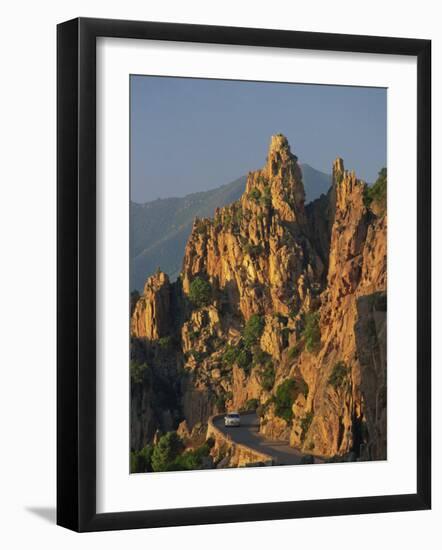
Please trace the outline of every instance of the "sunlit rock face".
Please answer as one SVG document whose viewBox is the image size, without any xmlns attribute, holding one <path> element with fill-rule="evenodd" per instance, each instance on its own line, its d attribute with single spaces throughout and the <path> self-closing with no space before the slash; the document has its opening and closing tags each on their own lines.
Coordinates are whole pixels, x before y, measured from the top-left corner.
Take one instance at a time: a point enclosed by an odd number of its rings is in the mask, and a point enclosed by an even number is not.
<svg viewBox="0 0 442 550">
<path fill-rule="evenodd" d="M 296 156 L 292 154 L 286 138 L 280 134 L 271 138 L 266 165 L 263 169 L 249 173 L 245 192 L 240 201 L 216 211 L 213 219 L 196 220 L 186 248 L 183 265 L 183 289 L 188 292 L 190 283 L 195 276 L 203 275 L 223 293 L 231 308 L 240 311 L 246 320 L 253 314 L 278 313 L 288 315 L 290 311 L 297 310 L 311 303 L 319 289 L 318 283 L 323 271 L 323 264 L 307 238 L 307 219 L 304 206 L 304 190 L 301 171 Z"/>
<path fill-rule="evenodd" d="M 149 277 L 145 284 L 143 293 L 136 304 L 131 319 L 131 331 L 133 336 L 140 338 L 145 338 L 151 340 L 155 340 L 167 335 L 171 332 L 170 315 L 171 293 L 171 287 L 168 276 L 160 271 L 154 275 Z"/>
<path fill-rule="evenodd" d="M 137 353 L 151 361 L 156 372 L 171 372 L 177 403 L 171 409 L 171 419 L 157 421 L 168 425 L 185 421 L 188 431 L 205 424 L 210 415 L 227 410 L 258 407 L 261 432 L 268 437 L 284 439 L 307 453 L 324 457 L 356 456 L 361 459 L 381 459 L 386 457 L 386 245 L 387 219 L 385 206 L 371 207 L 366 198 L 366 184 L 345 169 L 343 159 L 337 158 L 333 165 L 333 183 L 328 193 L 305 207 L 302 172 L 285 136 L 278 134 L 271 138 L 264 168 L 249 173 L 244 195 L 231 205 L 215 210 L 213 218 L 196 219 L 185 250 L 181 275 L 177 283 L 170 283 L 166 274 L 159 272 L 147 280 L 143 293 L 135 305 L 131 320 L 131 335 L 136 344 Z M 204 296 L 195 301 L 195 280 L 206 290 Z M 154 411 L 150 417 L 162 416 Z"/>
</svg>

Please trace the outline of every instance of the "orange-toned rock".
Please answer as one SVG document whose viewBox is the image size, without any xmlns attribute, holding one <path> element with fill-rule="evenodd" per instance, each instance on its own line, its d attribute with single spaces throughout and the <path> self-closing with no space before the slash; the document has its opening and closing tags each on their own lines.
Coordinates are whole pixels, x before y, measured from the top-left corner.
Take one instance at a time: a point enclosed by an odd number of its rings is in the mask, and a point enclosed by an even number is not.
<svg viewBox="0 0 442 550">
<path fill-rule="evenodd" d="M 155 275 L 151 276 L 146 282 L 143 293 L 138 300 L 135 306 L 131 319 L 131 334 L 138 338 L 146 338 L 149 340 L 155 340 L 170 334 L 171 328 L 170 310 L 171 298 L 170 294 L 171 290 L 169 279 L 165 273 L 158 271 Z"/>
<path fill-rule="evenodd" d="M 147 281 L 142 295 L 135 304 L 131 320 L 132 338 L 152 341 L 154 362 L 168 360 L 169 377 L 167 382 L 179 397 L 179 415 L 162 423 L 168 426 L 174 422 L 186 438 L 190 441 L 195 426 L 204 426 L 210 415 L 259 405 L 262 433 L 268 437 L 289 440 L 290 444 L 310 454 L 325 457 L 338 457 L 352 452 L 361 459 L 382 459 L 386 457 L 386 348 L 387 218 L 385 205 L 379 203 L 372 207 L 367 201 L 367 187 L 354 173 L 345 170 L 343 159 L 337 158 L 333 164 L 333 184 L 328 193 L 305 207 L 301 170 L 286 138 L 280 134 L 271 138 L 267 160 L 262 169 L 249 173 L 245 192 L 239 201 L 215 211 L 214 219 L 196 219 L 186 247 L 180 279 L 172 285 L 164 273 L 159 272 Z M 191 284 L 197 277 L 210 284 L 210 299 L 194 305 L 189 300 Z M 259 334 L 246 337 L 245 326 L 250 319 L 258 320 Z M 170 348 L 168 338 L 161 347 L 161 339 L 169 334 L 174 341 Z"/>
<path fill-rule="evenodd" d="M 197 276 L 204 275 L 223 294 L 223 298 L 233 310 L 239 310 L 246 320 L 256 313 L 279 313 L 287 315 L 293 310 L 298 310 L 316 294 L 323 269 L 322 262 L 307 237 L 307 220 L 304 205 L 304 191 L 301 171 L 285 137 L 280 134 L 271 138 L 267 163 L 263 169 L 249 173 L 245 192 L 240 201 L 216 211 L 214 219 L 195 220 L 193 230 L 186 247 L 183 265 L 183 291 L 188 294 L 191 281 Z"/>
</svg>

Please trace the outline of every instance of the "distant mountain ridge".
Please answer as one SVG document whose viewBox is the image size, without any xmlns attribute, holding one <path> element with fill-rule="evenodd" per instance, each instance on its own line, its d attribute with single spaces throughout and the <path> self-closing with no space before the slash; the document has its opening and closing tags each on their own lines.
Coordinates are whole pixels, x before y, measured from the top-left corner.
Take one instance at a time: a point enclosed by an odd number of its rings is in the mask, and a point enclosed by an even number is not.
<svg viewBox="0 0 442 550">
<path fill-rule="evenodd" d="M 248 178 L 244 176 L 230 183 L 208 191 L 193 193 L 183 197 L 159 199 L 142 204 L 131 202 L 130 207 L 130 234 L 131 238 L 130 249 L 131 270 L 130 277 L 131 290 L 135 289 L 142 290 L 147 277 L 153 274 L 158 267 L 170 275 L 171 281 L 177 277 L 181 269 L 185 246 L 192 229 L 193 219 L 198 218 L 213 216 L 215 208 L 225 206 L 239 199 L 242 195 Z M 331 175 L 319 171 L 307 164 L 301 164 L 306 198 L 306 204 L 326 193 L 332 182 Z"/>
</svg>

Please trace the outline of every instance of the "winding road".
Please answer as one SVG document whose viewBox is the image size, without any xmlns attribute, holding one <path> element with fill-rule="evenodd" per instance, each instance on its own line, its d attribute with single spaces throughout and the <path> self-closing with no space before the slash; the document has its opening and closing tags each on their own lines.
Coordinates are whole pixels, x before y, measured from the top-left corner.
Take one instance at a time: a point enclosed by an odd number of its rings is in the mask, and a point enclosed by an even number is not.
<svg viewBox="0 0 442 550">
<path fill-rule="evenodd" d="M 259 434 L 259 420 L 256 413 L 241 414 L 241 427 L 225 427 L 223 417 L 214 419 L 214 425 L 222 432 L 229 435 L 234 442 L 246 445 L 256 450 L 269 455 L 275 460 L 276 465 L 293 465 L 300 464 L 303 456 L 306 456 L 298 450 L 289 446 L 288 442 L 268 439 Z"/>
</svg>

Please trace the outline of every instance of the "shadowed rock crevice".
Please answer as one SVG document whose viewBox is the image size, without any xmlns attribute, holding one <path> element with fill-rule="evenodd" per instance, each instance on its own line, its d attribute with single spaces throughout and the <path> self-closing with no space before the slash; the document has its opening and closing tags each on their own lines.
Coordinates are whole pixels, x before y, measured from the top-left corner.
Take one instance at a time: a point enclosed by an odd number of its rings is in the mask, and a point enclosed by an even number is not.
<svg viewBox="0 0 442 550">
<path fill-rule="evenodd" d="M 364 440 L 363 457 L 367 459 L 380 460 L 387 458 L 387 435 L 386 346 L 386 331 L 387 321 L 386 317 L 387 300 L 385 292 L 379 292 L 360 297 L 357 303 L 358 318 L 355 327 L 357 351 L 360 367 L 360 386 L 365 405 Z"/>
</svg>

